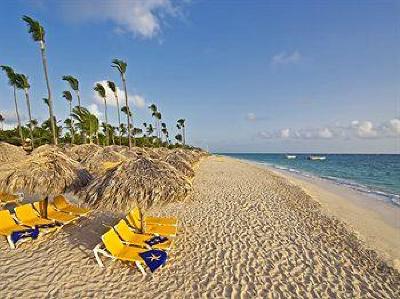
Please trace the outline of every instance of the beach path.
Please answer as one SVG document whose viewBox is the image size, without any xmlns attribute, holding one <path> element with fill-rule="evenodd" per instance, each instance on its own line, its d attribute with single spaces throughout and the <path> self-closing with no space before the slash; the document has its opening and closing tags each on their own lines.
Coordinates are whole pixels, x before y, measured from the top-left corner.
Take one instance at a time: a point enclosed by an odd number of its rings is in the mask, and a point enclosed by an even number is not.
<svg viewBox="0 0 400 299">
<path fill-rule="evenodd" d="M 321 212 L 320 206 L 298 187 L 292 185 L 285 179 L 265 169 L 229 158 L 211 156 L 200 163 L 193 182 L 194 192 L 185 202 L 171 204 L 162 209 L 157 207 L 151 212 L 179 216 L 181 230 L 167 266 L 153 275 L 142 276 L 134 267 L 104 259 L 106 268 L 98 268 L 91 249 L 99 242 L 100 235 L 108 229 L 100 223 L 115 224 L 119 216 L 109 213 L 96 212 L 87 220 L 80 222 L 80 227 L 72 226 L 66 227 L 54 236 L 45 236 L 38 242 L 26 243 L 15 250 L 8 249 L 6 241 L 0 241 L 0 289 L 2 298 L 42 298 L 69 297 L 122 298 L 129 297 L 140 298 L 363 298 L 399 298 L 400 275 L 397 271 L 387 266 L 374 251 L 368 249 L 346 228 L 345 224 Z"/>
</svg>

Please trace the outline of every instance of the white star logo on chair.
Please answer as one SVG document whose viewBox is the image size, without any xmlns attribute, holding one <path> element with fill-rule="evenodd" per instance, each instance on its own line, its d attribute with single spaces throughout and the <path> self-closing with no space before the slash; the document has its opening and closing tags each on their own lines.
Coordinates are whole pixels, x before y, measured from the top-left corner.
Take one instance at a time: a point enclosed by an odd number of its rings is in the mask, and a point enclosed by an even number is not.
<svg viewBox="0 0 400 299">
<path fill-rule="evenodd" d="M 153 261 L 158 261 L 159 260 L 161 256 L 156 256 L 158 255 L 151 254 L 151 256 L 146 258 L 150 259 L 153 263 Z"/>
</svg>

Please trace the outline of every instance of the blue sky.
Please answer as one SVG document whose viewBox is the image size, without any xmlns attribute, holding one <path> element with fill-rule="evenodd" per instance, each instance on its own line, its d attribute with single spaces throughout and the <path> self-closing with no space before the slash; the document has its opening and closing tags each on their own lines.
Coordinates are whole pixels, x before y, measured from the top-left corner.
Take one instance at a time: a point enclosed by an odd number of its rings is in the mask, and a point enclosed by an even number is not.
<svg viewBox="0 0 400 299">
<path fill-rule="evenodd" d="M 0 2 L 0 37 L 0 64 L 12 65 L 16 71 L 25 73 L 30 77 L 34 117 L 41 120 L 47 116 L 47 109 L 40 100 L 46 93 L 38 45 L 31 40 L 21 19 L 22 15 L 27 14 L 40 20 L 46 31 L 50 77 L 53 88 L 56 114 L 60 118 L 67 117 L 67 107 L 60 94 L 68 87 L 61 79 L 61 75 L 72 74 L 80 80 L 83 104 L 102 116 L 103 106 L 92 90 L 95 82 L 112 79 L 120 86 L 119 76 L 109 65 L 113 57 L 128 61 L 128 92 L 132 100 L 136 124 L 151 120 L 147 107 L 151 103 L 156 103 L 173 132 L 176 119 L 182 117 L 187 119 L 188 142 L 218 152 L 399 152 L 400 119 L 400 3 L 396 1 L 278 1 L 176 1 L 162 0 L 134 1 L 100 1 L 95 5 L 88 1 L 17 1 L 5 0 Z M 12 94 L 4 76 L 0 74 L 0 113 L 6 116 L 8 126 L 14 126 Z M 116 108 L 110 107 L 109 118 L 116 123 Z M 19 100 L 23 115 L 27 115 L 22 93 Z"/>
</svg>

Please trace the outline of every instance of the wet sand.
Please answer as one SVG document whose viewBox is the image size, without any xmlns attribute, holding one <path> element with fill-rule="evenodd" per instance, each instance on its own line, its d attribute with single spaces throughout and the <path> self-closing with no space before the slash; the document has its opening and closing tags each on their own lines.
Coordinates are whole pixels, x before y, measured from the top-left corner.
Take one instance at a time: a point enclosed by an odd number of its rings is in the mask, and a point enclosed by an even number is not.
<svg viewBox="0 0 400 299">
<path fill-rule="evenodd" d="M 44 236 L 41 240 L 23 244 L 17 250 L 9 250 L 4 237 L 0 243 L 0 287 L 2 298 L 56 298 L 114 297 L 175 298 L 385 298 L 399 298 L 400 274 L 386 263 L 377 253 L 366 246 L 346 223 L 326 212 L 321 204 L 285 178 L 266 169 L 233 159 L 213 156 L 202 161 L 196 171 L 193 194 L 182 203 L 174 203 L 162 208 L 156 207 L 150 212 L 154 214 L 177 215 L 180 220 L 180 232 L 166 268 L 144 278 L 134 266 L 103 258 L 106 268 L 102 269 L 98 267 L 91 250 L 99 242 L 101 234 L 108 229 L 101 224 L 115 224 L 121 215 L 97 211 L 88 219 L 64 228 L 56 234 Z"/>
</svg>

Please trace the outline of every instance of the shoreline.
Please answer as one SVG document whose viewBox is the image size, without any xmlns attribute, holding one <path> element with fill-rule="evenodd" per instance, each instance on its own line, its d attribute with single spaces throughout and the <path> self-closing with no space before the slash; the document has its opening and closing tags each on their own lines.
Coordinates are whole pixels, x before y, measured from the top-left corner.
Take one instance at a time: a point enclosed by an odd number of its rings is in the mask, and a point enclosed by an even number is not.
<svg viewBox="0 0 400 299">
<path fill-rule="evenodd" d="M 303 190 L 321 205 L 321 210 L 329 216 L 333 216 L 347 224 L 360 240 L 364 242 L 370 248 L 378 252 L 387 263 L 400 271 L 400 208 L 392 203 L 378 199 L 374 196 L 328 180 L 314 176 L 310 177 L 276 168 L 265 164 L 243 159 L 237 159 L 238 160 L 262 168 L 266 169 L 286 179 L 294 185 L 298 186 Z M 223 156 L 226 158 L 235 159 L 228 156 Z"/>
</svg>

